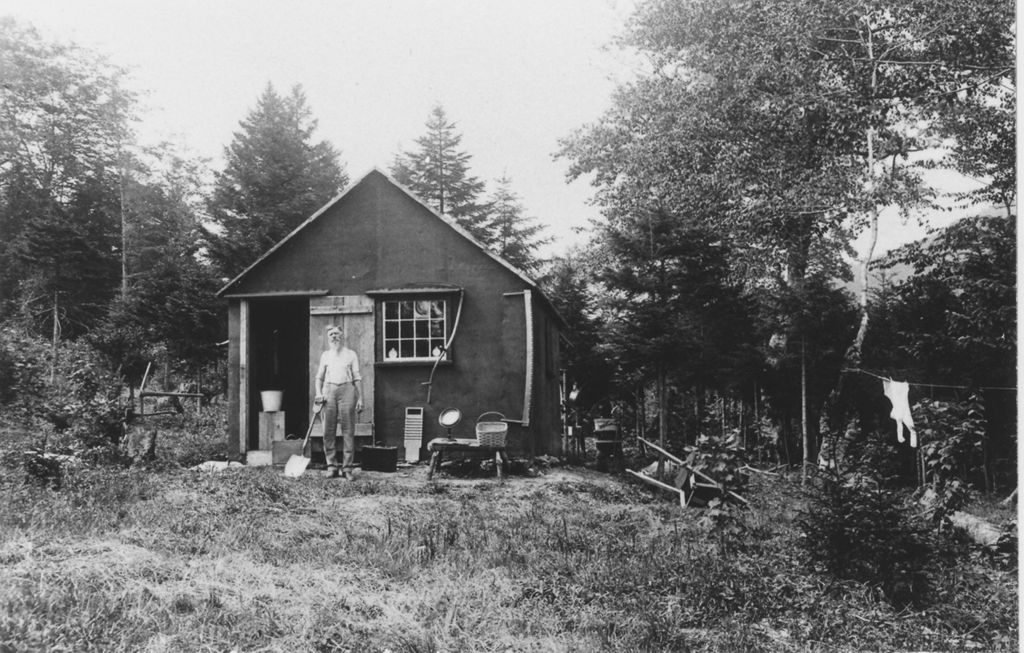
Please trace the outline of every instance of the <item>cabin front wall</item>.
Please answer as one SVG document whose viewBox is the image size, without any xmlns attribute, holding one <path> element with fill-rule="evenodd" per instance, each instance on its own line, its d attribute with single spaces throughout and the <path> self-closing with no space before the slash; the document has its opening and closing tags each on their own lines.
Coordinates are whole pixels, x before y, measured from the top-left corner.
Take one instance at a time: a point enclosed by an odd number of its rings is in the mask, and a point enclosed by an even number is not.
<svg viewBox="0 0 1024 653">
<path fill-rule="evenodd" d="M 278 360 L 278 369 L 302 369 L 303 381 L 292 380 L 293 392 L 285 392 L 289 433 L 304 434 L 311 402 L 309 376 L 318 359 L 316 340 L 319 331 L 310 320 L 310 303 L 323 296 L 363 296 L 373 301 L 373 360 L 360 360 L 363 369 L 372 369 L 372 416 L 377 441 L 402 449 L 402 455 L 417 457 L 405 451 L 405 408 L 423 408 L 422 444 L 445 433 L 437 423 L 439 412 L 448 407 L 460 408 L 464 420 L 452 430 L 455 437 L 473 437 L 476 418 L 486 411 L 499 411 L 511 420 L 508 445 L 515 455 L 531 455 L 560 452 L 557 324 L 534 291 L 525 288 L 522 280 L 435 217 L 426 208 L 390 184 L 383 175 L 371 175 L 264 260 L 226 294 L 237 297 L 229 305 L 229 383 L 233 408 L 229 440 L 240 454 L 254 442 L 258 404 L 259 367 L 274 363 L 255 363 L 255 354 L 269 351 L 265 340 L 276 331 L 301 332 L 308 352 L 297 362 Z M 432 363 L 389 360 L 383 345 L 383 302 L 420 297 L 412 288 L 418 284 L 449 285 L 453 290 L 443 296 L 447 304 L 448 333 L 457 328 L 449 355 L 431 375 Z M 382 289 L 407 289 L 408 294 L 375 294 Z M 257 399 L 246 412 L 241 396 Z M 283 327 L 281 320 L 297 323 Z"/>
</svg>

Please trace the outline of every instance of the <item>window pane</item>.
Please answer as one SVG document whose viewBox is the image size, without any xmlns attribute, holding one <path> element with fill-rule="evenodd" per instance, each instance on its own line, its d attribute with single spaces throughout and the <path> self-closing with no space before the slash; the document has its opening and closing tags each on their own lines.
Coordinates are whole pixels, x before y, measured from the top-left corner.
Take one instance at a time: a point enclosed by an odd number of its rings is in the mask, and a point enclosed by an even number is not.
<svg viewBox="0 0 1024 653">
<path fill-rule="evenodd" d="M 443 299 L 420 299 L 390 300 L 382 302 L 383 355 L 385 359 L 420 358 L 433 358 L 439 354 L 445 343 L 449 302 Z"/>
</svg>

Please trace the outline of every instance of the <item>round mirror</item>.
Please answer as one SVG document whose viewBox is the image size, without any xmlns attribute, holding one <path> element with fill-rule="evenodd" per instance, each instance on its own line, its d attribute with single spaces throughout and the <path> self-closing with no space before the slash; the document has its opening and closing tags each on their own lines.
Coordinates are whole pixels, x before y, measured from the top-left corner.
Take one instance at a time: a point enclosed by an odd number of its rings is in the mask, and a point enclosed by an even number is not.
<svg viewBox="0 0 1024 653">
<path fill-rule="evenodd" d="M 440 425 L 449 429 L 458 424 L 461 420 L 462 415 L 460 410 L 456 408 L 447 408 L 440 413 L 438 420 Z"/>
</svg>

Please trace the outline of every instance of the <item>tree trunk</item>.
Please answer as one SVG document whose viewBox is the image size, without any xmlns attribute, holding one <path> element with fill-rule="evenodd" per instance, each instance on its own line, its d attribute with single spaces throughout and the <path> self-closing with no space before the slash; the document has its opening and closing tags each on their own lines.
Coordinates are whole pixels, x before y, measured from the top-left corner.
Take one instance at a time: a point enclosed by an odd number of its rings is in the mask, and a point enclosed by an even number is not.
<svg viewBox="0 0 1024 653">
<path fill-rule="evenodd" d="M 867 154 L 866 169 L 866 190 L 870 204 L 869 217 L 869 238 L 868 247 L 861 263 L 859 304 L 861 318 L 854 340 L 846 351 L 836 386 L 830 393 L 823 406 L 819 423 L 819 433 L 837 440 L 840 436 L 846 421 L 842 395 L 845 370 L 858 368 L 862 357 L 862 349 L 869 325 L 868 298 L 870 265 L 878 239 L 879 223 L 879 211 L 875 196 L 875 129 L 870 125 L 865 132 Z M 874 65 L 874 53 L 872 35 L 869 28 L 867 44 L 868 59 L 872 66 L 870 89 L 870 97 L 874 98 L 877 88 L 877 69 Z"/>
<path fill-rule="evenodd" d="M 645 392 L 642 384 L 636 392 L 636 432 L 641 439 L 646 439 L 646 419 L 644 403 L 645 399 Z M 639 444 L 641 454 L 646 454 L 646 448 L 642 441 Z"/>
<path fill-rule="evenodd" d="M 786 459 L 787 467 L 791 467 L 792 463 L 789 444 L 792 428 L 791 417 L 787 410 L 781 425 L 781 433 L 780 433 Z"/>
<path fill-rule="evenodd" d="M 803 446 L 803 457 L 801 479 L 801 486 L 806 485 L 808 473 L 808 467 L 811 461 L 810 438 L 808 426 L 807 397 L 806 364 L 806 350 L 805 343 L 802 339 L 801 346 L 801 415 Z"/>
<path fill-rule="evenodd" d="M 727 425 L 727 406 L 724 395 L 719 395 L 719 402 L 721 414 L 721 436 L 723 439 L 726 437 Z"/>
<path fill-rule="evenodd" d="M 746 412 L 745 409 L 745 403 L 743 400 L 741 392 L 739 402 L 739 418 L 738 422 L 739 434 L 739 441 L 743 449 L 746 451 L 748 450 L 748 440 L 747 427 L 745 417 Z"/>
<path fill-rule="evenodd" d="M 658 370 L 657 382 L 657 386 L 659 410 L 659 446 L 664 450 L 666 443 L 668 409 L 666 402 L 666 373 L 663 367 Z M 662 477 L 664 470 L 664 457 L 659 457 L 658 472 L 658 476 Z"/>
<path fill-rule="evenodd" d="M 51 386 L 55 383 L 59 341 L 60 335 L 59 308 L 58 291 L 55 290 L 53 297 L 53 321 L 51 351 L 51 358 L 49 382 Z"/>
<path fill-rule="evenodd" d="M 706 411 L 705 398 L 705 390 L 703 384 L 697 384 L 695 391 L 695 407 L 696 429 L 694 435 L 694 444 L 703 432 L 703 417 Z"/>
<path fill-rule="evenodd" d="M 127 238 L 127 223 L 124 180 L 125 174 L 125 167 L 122 159 L 119 181 L 120 211 L 121 247 L 121 297 L 122 301 L 127 300 L 128 290 Z"/>
<path fill-rule="evenodd" d="M 759 413 L 759 391 L 756 382 L 754 386 L 753 409 L 755 447 L 755 451 L 757 452 L 757 459 L 759 464 L 763 462 L 761 456 L 761 423 Z"/>
</svg>

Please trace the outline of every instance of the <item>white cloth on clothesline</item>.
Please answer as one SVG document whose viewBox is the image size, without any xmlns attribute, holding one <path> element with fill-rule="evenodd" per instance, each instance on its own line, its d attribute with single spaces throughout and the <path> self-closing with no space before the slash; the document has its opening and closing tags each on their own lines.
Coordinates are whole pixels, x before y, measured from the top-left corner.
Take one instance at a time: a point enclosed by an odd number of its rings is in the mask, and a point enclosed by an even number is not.
<svg viewBox="0 0 1024 653">
<path fill-rule="evenodd" d="M 910 433 L 910 446 L 917 448 L 917 439 L 908 398 L 909 392 L 909 383 L 883 380 L 883 392 L 892 404 L 892 410 L 889 416 L 896 421 L 898 442 L 902 443 L 906 441 L 903 434 L 903 429 L 905 425 Z"/>
</svg>

